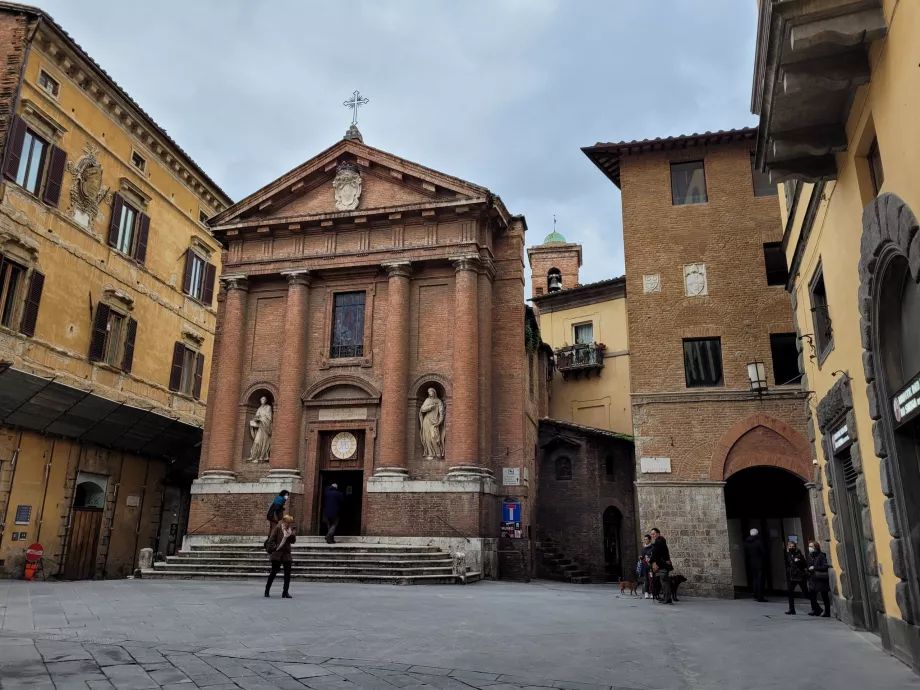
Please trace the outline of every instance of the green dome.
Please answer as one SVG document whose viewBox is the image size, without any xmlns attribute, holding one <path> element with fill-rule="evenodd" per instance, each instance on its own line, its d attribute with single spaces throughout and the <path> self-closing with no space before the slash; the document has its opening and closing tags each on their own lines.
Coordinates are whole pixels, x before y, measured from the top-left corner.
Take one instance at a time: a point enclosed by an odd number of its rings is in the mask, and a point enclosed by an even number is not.
<svg viewBox="0 0 920 690">
<path fill-rule="evenodd" d="M 554 230 L 551 234 L 547 235 L 542 244 L 559 243 L 566 243 L 566 240 L 564 236 L 558 232 Z"/>
</svg>

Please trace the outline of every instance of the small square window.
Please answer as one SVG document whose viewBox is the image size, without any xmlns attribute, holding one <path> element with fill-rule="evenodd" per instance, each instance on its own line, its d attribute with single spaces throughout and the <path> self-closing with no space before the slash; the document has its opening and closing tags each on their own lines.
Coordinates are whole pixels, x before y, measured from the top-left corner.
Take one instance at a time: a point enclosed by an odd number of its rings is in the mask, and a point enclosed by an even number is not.
<svg viewBox="0 0 920 690">
<path fill-rule="evenodd" d="M 761 172 L 755 168 L 755 156 L 752 152 L 750 159 L 751 163 L 753 189 L 755 197 L 766 196 L 777 196 L 778 192 L 777 185 L 770 182 L 769 173 Z"/>
<path fill-rule="evenodd" d="M 770 342 L 775 385 L 785 385 L 798 383 L 802 376 L 798 368 L 798 360 L 797 337 L 795 333 L 770 334 Z"/>
<path fill-rule="evenodd" d="M 573 476 L 572 469 L 572 463 L 570 458 L 564 456 L 556 459 L 555 462 L 555 472 L 556 480 L 560 480 L 565 481 L 572 480 Z"/>
<path fill-rule="evenodd" d="M 785 253 L 780 242 L 774 243 L 764 243 L 763 247 L 765 268 L 768 285 L 773 286 L 786 286 L 789 277 Z"/>
<path fill-rule="evenodd" d="M 832 324 L 829 309 L 827 293 L 823 276 L 823 266 L 819 264 L 811 281 L 809 289 L 814 329 L 816 349 L 820 360 L 825 356 L 831 344 L 833 336 Z"/>
<path fill-rule="evenodd" d="M 703 203 L 708 201 L 703 160 L 683 163 L 671 163 L 672 205 L 685 205 Z"/>
<path fill-rule="evenodd" d="M 697 339 L 683 339 L 686 387 L 719 387 L 724 385 L 720 338 L 701 338 Z"/>
<path fill-rule="evenodd" d="M 199 214 L 198 219 L 199 223 L 206 225 L 208 221 L 209 217 L 207 213 L 203 210 L 199 210 Z"/>
<path fill-rule="evenodd" d="M 869 168 L 875 195 L 877 197 L 884 183 L 884 173 L 877 138 L 875 138 L 870 147 L 867 158 L 868 158 Z"/>
<path fill-rule="evenodd" d="M 49 95 L 56 99 L 58 98 L 60 90 L 60 83 L 52 77 L 44 70 L 40 70 L 38 81 L 38 85 Z"/>
<path fill-rule="evenodd" d="M 586 323 L 584 324 L 579 324 L 574 326 L 574 338 L 575 344 L 591 344 L 594 342 L 593 331 L 593 323 Z"/>
<path fill-rule="evenodd" d="M 141 171 L 145 171 L 146 165 L 146 159 L 135 151 L 132 153 L 131 162 L 134 167 Z"/>
</svg>

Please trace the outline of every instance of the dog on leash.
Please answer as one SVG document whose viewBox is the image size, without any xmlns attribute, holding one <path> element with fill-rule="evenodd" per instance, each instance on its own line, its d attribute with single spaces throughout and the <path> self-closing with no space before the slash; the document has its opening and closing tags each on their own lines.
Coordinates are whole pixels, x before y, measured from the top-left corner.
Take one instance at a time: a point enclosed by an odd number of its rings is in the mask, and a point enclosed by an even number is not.
<svg viewBox="0 0 920 690">
<path fill-rule="evenodd" d="M 637 582 L 625 580 L 620 580 L 620 593 L 623 594 L 628 590 L 633 595 L 637 595 Z"/>
<path fill-rule="evenodd" d="M 671 593 L 673 601 L 677 602 L 678 600 L 677 594 L 680 585 L 687 581 L 686 577 L 679 575 L 673 575 L 669 577 L 671 588 Z"/>
</svg>

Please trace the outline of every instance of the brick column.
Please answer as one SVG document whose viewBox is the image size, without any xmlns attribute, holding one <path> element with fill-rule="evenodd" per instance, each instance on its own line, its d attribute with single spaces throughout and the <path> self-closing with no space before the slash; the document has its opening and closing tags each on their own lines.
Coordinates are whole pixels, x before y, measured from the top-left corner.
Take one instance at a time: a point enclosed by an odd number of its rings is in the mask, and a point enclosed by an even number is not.
<svg viewBox="0 0 920 690">
<path fill-rule="evenodd" d="M 479 427 L 480 457 L 484 466 L 497 472 L 498 468 L 492 466 L 491 456 L 492 451 L 492 289 L 495 273 L 493 262 L 489 259 L 483 259 L 483 272 L 478 276 L 479 342 Z"/>
<path fill-rule="evenodd" d="M 381 408 L 380 439 L 378 463 L 374 476 L 406 478 L 409 474 L 406 465 L 406 416 L 408 411 L 409 329 L 410 283 L 411 266 L 409 262 L 383 264 L 388 274 L 387 321 L 385 339 L 385 359 Z"/>
<path fill-rule="evenodd" d="M 223 320 L 220 325 L 219 351 L 215 351 L 213 357 L 219 364 L 219 377 L 215 385 L 211 387 L 213 395 L 209 396 L 209 406 L 213 407 L 206 459 L 199 472 L 199 481 L 232 482 L 235 478 L 233 453 L 235 442 L 245 339 L 236 335 L 245 331 L 248 285 L 245 275 L 223 275 L 220 280 L 225 293 Z"/>
<path fill-rule="evenodd" d="M 452 371 L 453 400 L 448 410 L 446 423 L 450 425 L 451 444 L 444 455 L 454 464 L 448 470 L 447 479 L 468 480 L 491 476 L 491 470 L 485 467 L 479 453 L 479 434 L 478 427 L 479 405 L 479 360 L 478 255 L 452 259 L 456 270 L 454 324 L 445 326 L 453 328 L 454 336 Z"/>
<path fill-rule="evenodd" d="M 270 455 L 269 479 L 300 479 L 299 461 L 302 409 L 301 396 L 304 374 L 307 327 L 306 317 L 310 278 L 308 270 L 282 272 L 288 278 L 288 290 L 281 347 L 279 393 L 275 411 L 273 440 Z"/>
</svg>

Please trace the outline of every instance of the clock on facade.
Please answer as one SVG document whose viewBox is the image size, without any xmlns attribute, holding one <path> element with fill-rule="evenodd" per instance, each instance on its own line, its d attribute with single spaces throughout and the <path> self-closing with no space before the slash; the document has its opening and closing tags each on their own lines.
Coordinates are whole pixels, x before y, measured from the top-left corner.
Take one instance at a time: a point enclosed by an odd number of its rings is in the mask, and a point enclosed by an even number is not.
<svg viewBox="0 0 920 690">
<path fill-rule="evenodd" d="M 338 459 L 342 460 L 351 458 L 355 453 L 357 449 L 357 439 L 351 432 L 340 432 L 333 437 L 331 445 L 331 452 Z"/>
</svg>

